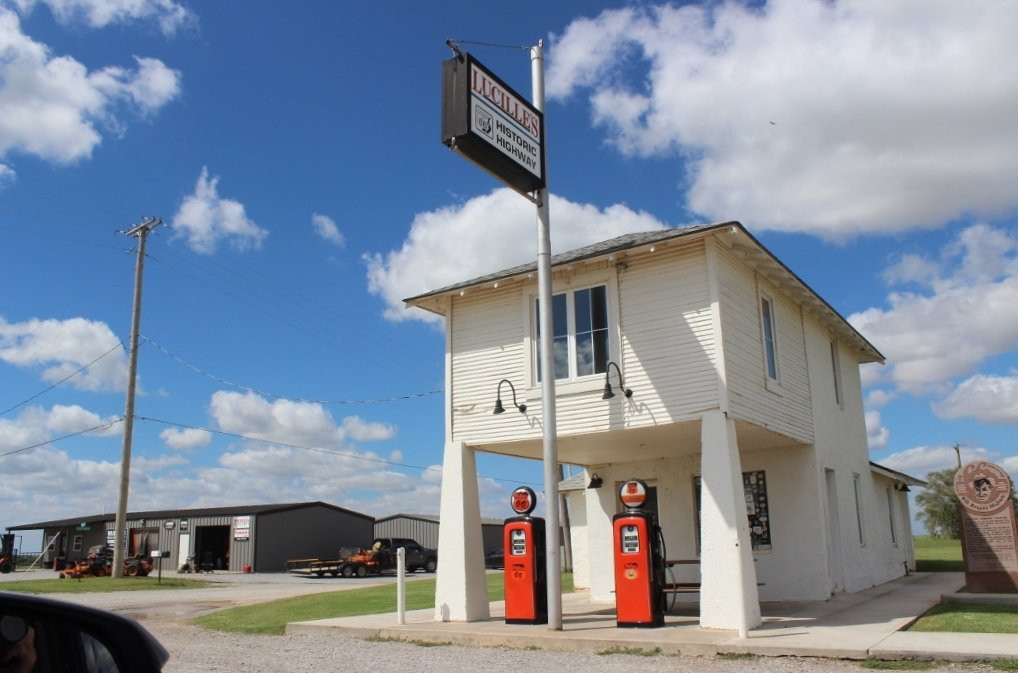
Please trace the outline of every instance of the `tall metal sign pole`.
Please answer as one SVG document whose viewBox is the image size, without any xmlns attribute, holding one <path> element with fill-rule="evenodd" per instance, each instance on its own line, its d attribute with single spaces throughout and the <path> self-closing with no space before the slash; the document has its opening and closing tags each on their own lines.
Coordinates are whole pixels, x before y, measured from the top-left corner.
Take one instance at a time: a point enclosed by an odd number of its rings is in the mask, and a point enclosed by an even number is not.
<svg viewBox="0 0 1018 673">
<path fill-rule="evenodd" d="M 540 316 L 541 350 L 540 355 L 542 378 L 543 461 L 545 486 L 546 534 L 547 591 L 548 625 L 549 630 L 562 630 L 560 560 L 560 539 L 556 405 L 553 329 L 550 222 L 547 185 L 536 191 L 537 202 L 538 246 L 537 258 Z M 532 103 L 542 114 L 545 108 L 543 39 L 531 48 L 532 80 Z M 547 135 L 545 130 L 544 142 L 546 151 Z"/>
<path fill-rule="evenodd" d="M 124 233 L 138 238 L 138 246 L 136 263 L 129 354 L 129 370 L 125 408 L 119 496 L 115 522 L 114 553 L 112 571 L 112 577 L 122 577 L 126 535 L 126 514 L 128 498 L 130 465 L 133 433 L 134 406 L 136 387 L 137 357 L 140 321 L 143 271 L 147 234 L 162 222 L 159 218 L 151 217 Z"/>
<path fill-rule="evenodd" d="M 537 207 L 538 241 L 537 263 L 539 292 L 540 359 L 543 419 L 543 451 L 546 518 L 547 607 L 549 629 L 561 630 L 560 536 L 554 352 L 553 342 L 551 255 L 548 195 L 545 166 L 544 91 L 544 62 L 543 39 L 531 48 L 532 82 L 532 103 L 526 100 L 469 54 L 461 52 L 457 43 L 448 40 L 455 56 L 443 63 L 442 142 L 534 203 Z"/>
</svg>

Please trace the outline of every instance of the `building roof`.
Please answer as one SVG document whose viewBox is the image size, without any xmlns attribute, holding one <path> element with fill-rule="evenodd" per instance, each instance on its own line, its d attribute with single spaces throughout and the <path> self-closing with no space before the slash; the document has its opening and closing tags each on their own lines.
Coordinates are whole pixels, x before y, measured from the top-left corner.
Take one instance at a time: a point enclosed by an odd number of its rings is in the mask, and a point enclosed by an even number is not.
<svg viewBox="0 0 1018 673">
<path fill-rule="evenodd" d="M 878 464 L 870 460 L 871 470 L 877 473 L 897 481 L 900 481 L 907 485 L 924 487 L 929 483 L 924 480 L 916 478 L 901 472 L 896 471 Z"/>
<path fill-rule="evenodd" d="M 376 524 L 396 519 L 408 519 L 429 522 L 439 524 L 440 520 L 438 515 L 413 514 L 403 513 L 398 513 L 391 515 L 375 519 Z M 487 518 L 482 518 L 481 525 L 502 525 L 503 521 L 499 519 Z"/>
<path fill-rule="evenodd" d="M 160 510 L 133 512 L 128 512 L 126 516 L 127 520 L 150 519 L 162 519 L 213 516 L 231 516 L 267 514 L 319 506 L 374 521 L 371 516 L 319 501 L 273 504 L 249 505 L 192 509 Z M 8 527 L 7 530 L 35 530 L 104 522 L 115 520 L 115 513 L 109 513 L 18 525 Z"/>
<path fill-rule="evenodd" d="M 681 239 L 693 239 L 715 234 L 727 234 L 726 240 L 730 249 L 737 254 L 783 292 L 815 315 L 818 320 L 854 346 L 861 355 L 860 362 L 884 362 L 884 356 L 842 316 L 754 237 L 737 220 L 720 223 L 665 229 L 625 235 L 552 256 L 551 265 L 553 269 L 599 258 L 608 258 Z M 447 309 L 441 299 L 479 286 L 494 285 L 506 280 L 530 277 L 537 271 L 537 261 L 505 269 L 408 298 L 403 301 L 407 304 L 443 315 Z"/>
</svg>

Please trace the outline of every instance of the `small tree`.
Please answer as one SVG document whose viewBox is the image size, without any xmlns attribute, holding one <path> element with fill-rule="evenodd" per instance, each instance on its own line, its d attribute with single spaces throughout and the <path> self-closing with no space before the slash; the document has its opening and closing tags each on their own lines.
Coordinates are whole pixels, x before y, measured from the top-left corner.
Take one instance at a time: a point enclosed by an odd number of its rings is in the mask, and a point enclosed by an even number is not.
<svg viewBox="0 0 1018 673">
<path fill-rule="evenodd" d="M 928 484 L 916 497 L 915 501 L 920 510 L 917 515 L 931 537 L 959 539 L 958 501 L 954 491 L 954 476 L 958 469 L 953 467 L 929 473 L 926 477 Z"/>
</svg>

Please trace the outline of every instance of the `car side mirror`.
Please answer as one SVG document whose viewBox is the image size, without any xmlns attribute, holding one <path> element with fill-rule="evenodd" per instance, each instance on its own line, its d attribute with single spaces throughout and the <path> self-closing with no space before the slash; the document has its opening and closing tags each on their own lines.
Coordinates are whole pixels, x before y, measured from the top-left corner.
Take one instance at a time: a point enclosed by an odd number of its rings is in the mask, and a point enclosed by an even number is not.
<svg viewBox="0 0 1018 673">
<path fill-rule="evenodd" d="M 0 672 L 20 673 L 155 673 L 161 669 L 170 656 L 153 636 L 135 621 L 113 613 L 54 599 L 0 591 Z"/>
</svg>

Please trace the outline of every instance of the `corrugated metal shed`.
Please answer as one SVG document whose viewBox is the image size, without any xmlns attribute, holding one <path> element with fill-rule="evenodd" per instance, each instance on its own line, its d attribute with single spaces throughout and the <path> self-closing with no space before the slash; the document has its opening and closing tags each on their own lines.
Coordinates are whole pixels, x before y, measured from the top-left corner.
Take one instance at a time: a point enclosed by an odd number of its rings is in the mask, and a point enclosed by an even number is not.
<svg viewBox="0 0 1018 673">
<path fill-rule="evenodd" d="M 438 545 L 439 517 L 434 515 L 428 515 L 400 513 L 375 520 L 374 531 L 374 537 L 398 537 L 414 539 L 423 546 L 436 549 Z M 494 519 L 483 519 L 481 532 L 485 553 L 502 547 L 503 543 L 502 535 L 503 521 Z"/>
<path fill-rule="evenodd" d="M 175 570 L 191 560 L 216 570 L 242 571 L 247 567 L 256 572 L 283 572 L 287 558 L 328 558 L 338 555 L 340 546 L 369 546 L 373 532 L 373 517 L 322 502 L 309 502 L 210 508 L 131 512 L 127 514 L 128 554 L 148 554 L 153 550 L 170 551 L 170 557 L 162 561 L 164 571 Z M 114 541 L 114 514 L 14 525 L 7 530 L 43 530 L 46 542 L 59 534 L 53 548 L 46 556 L 46 563 L 84 559 L 89 546 Z"/>
</svg>

